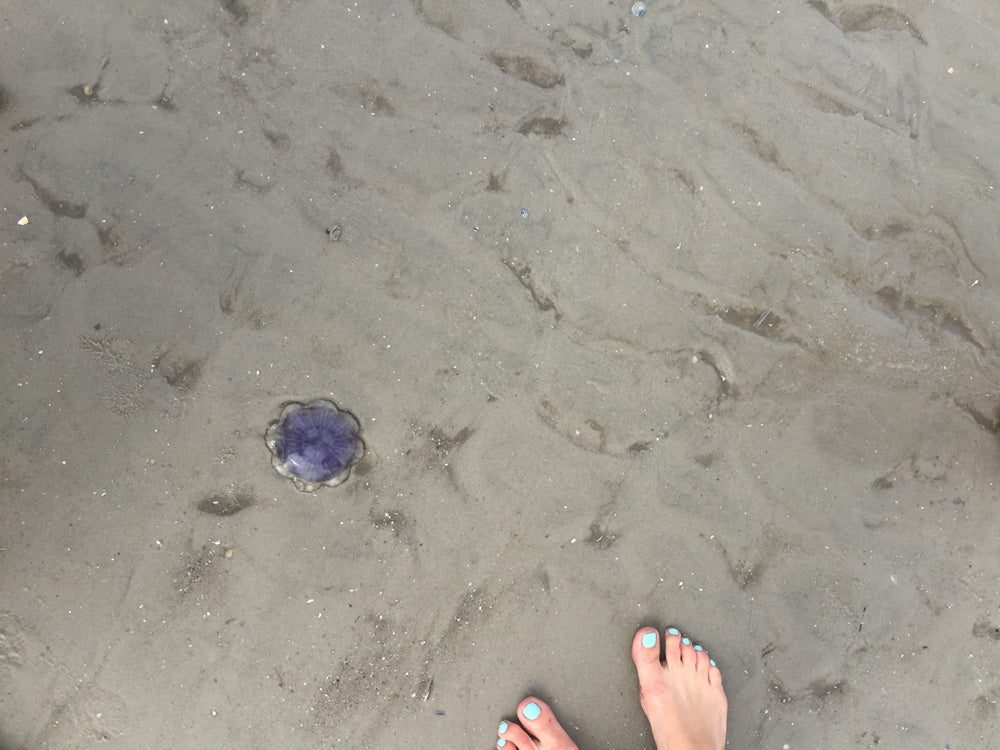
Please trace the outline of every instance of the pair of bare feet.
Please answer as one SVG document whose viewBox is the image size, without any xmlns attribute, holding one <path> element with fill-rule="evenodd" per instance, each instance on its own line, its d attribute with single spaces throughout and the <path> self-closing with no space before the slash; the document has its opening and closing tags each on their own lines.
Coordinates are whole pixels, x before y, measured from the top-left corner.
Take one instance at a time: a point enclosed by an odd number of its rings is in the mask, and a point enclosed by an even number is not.
<svg viewBox="0 0 1000 750">
<path fill-rule="evenodd" d="M 727 700 L 722 686 L 721 673 L 707 653 L 674 628 L 669 628 L 661 639 L 655 629 L 647 627 L 637 631 L 632 644 L 632 656 L 638 675 L 640 703 L 649 721 L 657 750 L 721 750 L 725 747 Z M 517 714 L 520 723 L 502 721 L 499 728 L 497 746 L 500 750 L 578 750 L 577 746 L 559 724 L 549 706 L 536 697 L 527 697 L 518 705 Z"/>
</svg>

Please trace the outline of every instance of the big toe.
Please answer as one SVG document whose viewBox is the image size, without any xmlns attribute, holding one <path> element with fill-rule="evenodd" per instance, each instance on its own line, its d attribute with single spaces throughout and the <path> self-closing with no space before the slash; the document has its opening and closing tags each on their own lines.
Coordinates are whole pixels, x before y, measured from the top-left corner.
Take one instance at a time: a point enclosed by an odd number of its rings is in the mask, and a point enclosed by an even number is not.
<svg viewBox="0 0 1000 750">
<path fill-rule="evenodd" d="M 645 627 L 637 631 L 633 640 L 632 649 L 632 657 L 639 677 L 640 685 L 659 679 L 662 670 L 661 655 L 662 650 L 660 636 L 654 628 Z"/>
<path fill-rule="evenodd" d="M 532 696 L 523 700 L 518 706 L 517 713 L 520 725 L 504 722 L 500 738 L 520 750 L 577 750 L 577 747 L 556 719 L 553 711 L 545 702 Z"/>
</svg>

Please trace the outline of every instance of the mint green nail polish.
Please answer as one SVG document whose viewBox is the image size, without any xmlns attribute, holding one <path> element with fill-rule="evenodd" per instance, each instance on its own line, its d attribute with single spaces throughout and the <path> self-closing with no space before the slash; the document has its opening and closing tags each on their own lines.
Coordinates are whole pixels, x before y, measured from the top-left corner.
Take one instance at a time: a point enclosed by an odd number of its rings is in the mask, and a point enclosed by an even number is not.
<svg viewBox="0 0 1000 750">
<path fill-rule="evenodd" d="M 648 632 L 642 635 L 641 642 L 644 648 L 654 648 L 657 644 L 657 637 L 655 632 Z"/>
<path fill-rule="evenodd" d="M 677 629 L 672 627 L 667 630 L 668 634 L 673 635 L 679 635 L 680 631 Z"/>
<path fill-rule="evenodd" d="M 715 659 L 710 659 L 710 665 L 714 667 L 715 666 L 717 666 L 714 660 Z"/>
<path fill-rule="evenodd" d="M 500 737 L 497 742 L 497 747 L 501 748 L 505 746 L 507 742 L 508 741 Z"/>
<path fill-rule="evenodd" d="M 685 645 L 690 645 L 691 643 L 690 639 L 687 637 L 683 637 L 681 642 Z"/>
<path fill-rule="evenodd" d="M 498 730 L 498 734 L 501 734 L 507 731 L 508 727 L 509 727 L 508 722 L 504 721 L 502 721 L 499 726 Z"/>
<path fill-rule="evenodd" d="M 695 645 L 694 648 L 695 651 L 702 651 L 704 650 L 702 646 L 700 645 Z"/>
<path fill-rule="evenodd" d="M 540 707 L 533 700 L 523 708 L 522 713 L 525 718 L 529 720 L 537 719 L 541 713 Z"/>
</svg>

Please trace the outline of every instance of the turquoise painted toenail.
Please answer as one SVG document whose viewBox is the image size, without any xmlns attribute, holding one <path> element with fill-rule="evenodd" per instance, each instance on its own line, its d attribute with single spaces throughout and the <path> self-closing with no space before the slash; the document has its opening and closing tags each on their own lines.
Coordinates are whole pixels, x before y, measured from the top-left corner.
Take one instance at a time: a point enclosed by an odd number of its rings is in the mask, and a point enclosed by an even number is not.
<svg viewBox="0 0 1000 750">
<path fill-rule="evenodd" d="M 526 719 L 531 720 L 537 719 L 541 713 L 540 707 L 533 701 L 532 701 L 523 708 L 522 713 Z"/>
<path fill-rule="evenodd" d="M 503 721 L 504 722 L 501 722 L 498 728 L 498 734 L 502 734 L 507 731 L 507 730 L 509 726 L 507 722 Z"/>
<path fill-rule="evenodd" d="M 507 740 L 500 738 L 497 743 L 497 747 L 503 747 L 507 744 Z"/>
<path fill-rule="evenodd" d="M 694 650 L 698 651 L 702 651 L 704 650 L 702 646 L 700 645 L 695 645 L 694 648 Z"/>
<path fill-rule="evenodd" d="M 714 660 L 712 659 L 710 659 L 710 665 L 712 666 L 716 666 L 716 664 Z"/>
<path fill-rule="evenodd" d="M 641 641 L 644 648 L 654 648 L 657 644 L 657 637 L 655 632 L 648 632 L 648 633 L 643 634 Z"/>
<path fill-rule="evenodd" d="M 668 634 L 673 635 L 679 635 L 680 631 L 677 629 L 672 627 L 667 630 Z"/>
<path fill-rule="evenodd" d="M 691 643 L 690 639 L 687 637 L 683 637 L 681 642 L 685 645 L 690 645 Z"/>
</svg>

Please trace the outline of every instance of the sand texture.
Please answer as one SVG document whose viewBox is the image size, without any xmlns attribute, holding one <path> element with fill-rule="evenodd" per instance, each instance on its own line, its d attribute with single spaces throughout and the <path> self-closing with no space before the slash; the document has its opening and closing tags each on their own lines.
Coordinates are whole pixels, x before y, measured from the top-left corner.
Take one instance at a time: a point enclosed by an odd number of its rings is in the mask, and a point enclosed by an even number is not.
<svg viewBox="0 0 1000 750">
<path fill-rule="evenodd" d="M 630 14 L 631 0 L 364 0 L 110 0 L 98 3 L 13 0 L 0 9 L 0 426 L 0 748 L 350 748 L 491 748 L 497 725 L 529 691 L 550 702 L 583 750 L 652 750 L 628 649 L 635 627 L 677 625 L 701 641 L 721 666 L 731 706 L 729 748 L 990 748 L 1000 734 L 1000 6 L 993 0 L 650 1 L 644 18 Z M 358 417 L 368 452 L 345 484 L 306 495 L 274 471 L 262 435 L 286 401 L 329 398 Z"/>
</svg>

